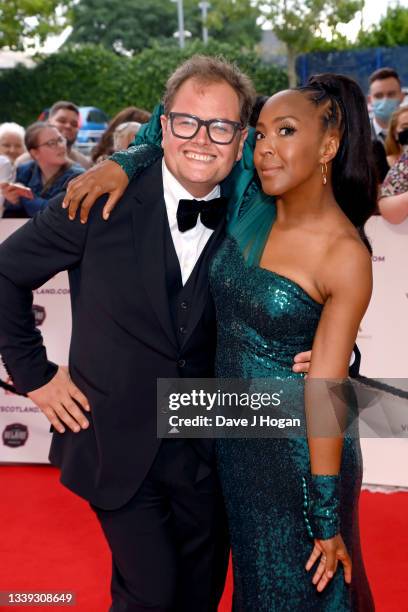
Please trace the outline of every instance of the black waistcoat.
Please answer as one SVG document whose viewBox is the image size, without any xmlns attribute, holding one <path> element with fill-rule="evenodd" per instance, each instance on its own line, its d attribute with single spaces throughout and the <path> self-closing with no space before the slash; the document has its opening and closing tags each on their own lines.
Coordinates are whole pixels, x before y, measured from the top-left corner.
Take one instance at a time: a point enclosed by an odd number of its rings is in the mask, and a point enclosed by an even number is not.
<svg viewBox="0 0 408 612">
<path fill-rule="evenodd" d="M 164 239 L 165 245 L 165 255 L 166 277 L 167 292 L 172 320 L 175 333 L 180 349 L 185 341 L 186 335 L 190 332 L 189 325 L 190 315 L 193 304 L 196 284 L 202 265 L 206 266 L 206 246 L 201 254 L 185 285 L 183 286 L 179 261 L 177 256 L 169 227 L 166 222 Z"/>
</svg>

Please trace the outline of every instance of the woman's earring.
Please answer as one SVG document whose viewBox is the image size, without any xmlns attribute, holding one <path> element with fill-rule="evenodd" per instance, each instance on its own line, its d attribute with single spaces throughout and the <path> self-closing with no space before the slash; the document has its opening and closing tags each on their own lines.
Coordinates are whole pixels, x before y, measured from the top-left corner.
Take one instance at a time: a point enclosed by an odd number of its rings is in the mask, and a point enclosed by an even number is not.
<svg viewBox="0 0 408 612">
<path fill-rule="evenodd" d="M 323 185 L 326 185 L 327 183 L 327 175 L 328 171 L 327 164 L 326 162 L 321 164 L 321 168 L 322 178 Z"/>
</svg>

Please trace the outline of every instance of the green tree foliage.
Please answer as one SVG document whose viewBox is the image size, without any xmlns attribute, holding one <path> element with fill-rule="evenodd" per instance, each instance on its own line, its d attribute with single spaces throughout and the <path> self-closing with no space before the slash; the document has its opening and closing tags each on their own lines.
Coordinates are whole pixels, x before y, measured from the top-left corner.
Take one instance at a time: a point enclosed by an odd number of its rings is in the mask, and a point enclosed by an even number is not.
<svg viewBox="0 0 408 612">
<path fill-rule="evenodd" d="M 378 24 L 374 25 L 366 32 L 361 32 L 358 37 L 355 45 L 361 48 L 368 47 L 385 47 L 402 46 L 408 44 L 408 9 L 398 5 L 394 7 L 388 7 L 386 14 Z"/>
<path fill-rule="evenodd" d="M 354 48 L 354 43 L 345 36 L 335 31 L 331 40 L 329 40 L 323 37 L 315 37 L 310 45 L 309 50 L 311 52 L 333 52 L 347 50 Z"/>
<path fill-rule="evenodd" d="M 60 32 L 66 25 L 66 18 L 73 0 L 0 0 L 0 48 L 8 47 L 14 50 L 20 50 L 31 45 L 36 40 L 42 43 L 49 34 L 54 34 Z"/>
<path fill-rule="evenodd" d="M 287 45 L 289 83 L 292 86 L 296 85 L 296 77 L 295 64 L 297 55 L 307 52 L 315 48 L 316 39 L 322 39 L 322 28 L 332 33 L 332 37 L 336 38 L 336 29 L 339 23 L 347 23 L 352 20 L 362 5 L 361 0 L 259 0 L 259 6 L 265 18 L 270 22 L 277 37 Z"/>
<path fill-rule="evenodd" d="M 167 45 L 172 42 L 176 47 L 177 43 L 173 36 L 178 28 L 176 3 L 166 0 L 95 0 L 80 0 L 74 7 L 72 13 L 73 32 L 69 39 L 69 43 L 87 43 L 100 44 L 118 53 L 136 53 L 160 41 Z M 252 6 L 251 0 L 212 0 L 208 14 L 207 24 L 210 37 L 218 40 L 251 48 L 260 39 L 261 31 L 256 21 L 260 11 Z M 185 29 L 192 34 L 192 40 L 201 39 L 202 23 L 198 0 L 184 0 L 184 21 Z"/>
<path fill-rule="evenodd" d="M 138 52 L 149 46 L 152 39 L 172 37 L 177 27 L 176 5 L 168 0 L 119 0 L 81 0 L 74 7 L 72 13 L 72 21 L 73 31 L 69 39 L 69 43 L 86 43 L 99 44 L 118 53 L 126 51 L 133 52 Z"/>
<path fill-rule="evenodd" d="M 211 5 L 208 14 L 208 26 L 211 37 L 217 40 L 227 42 L 249 48 L 253 48 L 256 43 L 260 41 L 262 32 L 261 28 L 257 21 L 260 14 L 259 8 L 249 0 L 211 0 Z"/>
<path fill-rule="evenodd" d="M 103 109 L 111 116 L 126 106 L 135 105 L 150 110 L 161 98 L 167 78 L 180 62 L 195 53 L 205 53 L 213 55 L 222 55 L 228 59 L 237 63 L 253 80 L 258 93 L 268 95 L 287 87 L 287 75 L 281 68 L 263 64 L 257 54 L 251 51 L 243 52 L 240 47 L 211 41 L 207 47 L 198 42 L 188 44 L 183 51 L 172 45 L 167 47 L 157 46 L 146 50 L 132 57 L 120 56 L 100 46 L 88 45 L 72 49 L 68 48 L 39 61 L 35 67 L 30 69 L 22 66 L 2 73 L 0 77 L 0 121 L 14 120 L 26 126 L 35 120 L 43 109 L 48 107 L 58 99 L 69 99 L 80 105 L 94 105 Z"/>
</svg>

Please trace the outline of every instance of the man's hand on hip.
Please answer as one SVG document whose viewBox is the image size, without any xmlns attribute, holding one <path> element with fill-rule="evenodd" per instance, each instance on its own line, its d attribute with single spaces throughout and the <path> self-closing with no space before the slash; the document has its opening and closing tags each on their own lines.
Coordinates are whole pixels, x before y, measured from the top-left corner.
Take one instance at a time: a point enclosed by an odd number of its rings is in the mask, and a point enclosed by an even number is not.
<svg viewBox="0 0 408 612">
<path fill-rule="evenodd" d="M 81 409 L 82 408 L 86 411 L 90 411 L 89 402 L 85 396 L 72 381 L 68 372 L 68 368 L 64 366 L 60 366 L 55 375 L 47 384 L 27 394 L 30 399 L 39 407 L 56 430 L 60 433 L 64 433 L 65 429 L 64 424 L 74 432 L 78 432 L 89 427 L 89 422 Z"/>
</svg>

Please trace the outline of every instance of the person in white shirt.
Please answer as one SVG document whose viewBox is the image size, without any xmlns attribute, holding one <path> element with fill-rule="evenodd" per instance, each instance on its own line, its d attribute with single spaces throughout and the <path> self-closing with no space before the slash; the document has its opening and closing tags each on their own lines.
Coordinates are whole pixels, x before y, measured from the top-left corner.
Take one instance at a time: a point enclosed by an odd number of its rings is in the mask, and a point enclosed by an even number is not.
<svg viewBox="0 0 408 612">
<path fill-rule="evenodd" d="M 10 162 L 14 165 L 17 159 L 25 150 L 24 140 L 25 132 L 24 128 L 18 124 L 13 122 L 7 122 L 0 125 L 0 155 L 3 155 L 9 158 Z"/>
<path fill-rule="evenodd" d="M 8 157 L 4 155 L 0 155 L 0 183 L 8 183 L 12 181 L 13 173 L 13 167 Z M 4 207 L 4 202 L 5 198 L 3 194 L 0 189 L 0 219 L 3 215 Z"/>
</svg>

